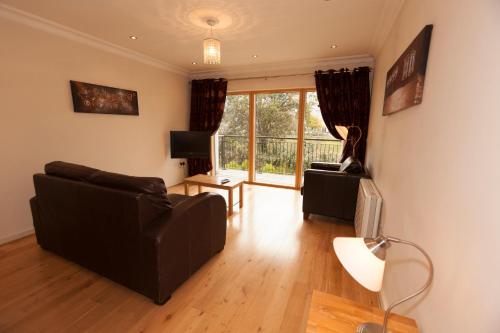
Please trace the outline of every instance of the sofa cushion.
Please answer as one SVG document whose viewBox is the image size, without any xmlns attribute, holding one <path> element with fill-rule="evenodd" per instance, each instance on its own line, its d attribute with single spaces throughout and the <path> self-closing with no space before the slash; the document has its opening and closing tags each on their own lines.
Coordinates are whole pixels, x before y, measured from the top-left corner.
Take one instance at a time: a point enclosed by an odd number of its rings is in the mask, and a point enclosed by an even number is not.
<svg viewBox="0 0 500 333">
<path fill-rule="evenodd" d="M 99 185 L 123 190 L 140 193 L 157 194 L 166 194 L 166 187 L 163 179 L 155 177 L 137 177 L 103 171 L 97 171 L 88 178 L 89 182 Z"/>
<path fill-rule="evenodd" d="M 349 156 L 341 165 L 339 171 L 348 173 L 353 174 L 358 174 L 363 172 L 363 168 L 361 162 L 356 158 L 352 156 Z"/>
<path fill-rule="evenodd" d="M 48 175 L 56 176 L 69 179 L 81 181 L 87 181 L 90 176 L 96 172 L 100 171 L 100 170 L 85 166 L 66 162 L 58 161 L 54 161 L 45 165 L 45 173 Z"/>
<path fill-rule="evenodd" d="M 137 177 L 124 175 L 117 173 L 103 171 L 99 171 L 92 174 L 88 179 L 90 183 L 98 185 L 117 189 L 127 191 L 147 194 L 148 198 L 154 206 L 161 208 L 170 208 L 173 206 L 167 196 L 167 188 L 163 179 L 155 177 Z"/>
<path fill-rule="evenodd" d="M 169 210 L 172 206 L 170 201 L 167 197 L 167 191 L 163 179 L 155 177 L 137 177 L 102 171 L 97 171 L 91 175 L 88 179 L 89 182 L 97 185 L 133 192 L 146 194 L 151 203 L 156 207 L 161 209 L 165 208 Z"/>
</svg>

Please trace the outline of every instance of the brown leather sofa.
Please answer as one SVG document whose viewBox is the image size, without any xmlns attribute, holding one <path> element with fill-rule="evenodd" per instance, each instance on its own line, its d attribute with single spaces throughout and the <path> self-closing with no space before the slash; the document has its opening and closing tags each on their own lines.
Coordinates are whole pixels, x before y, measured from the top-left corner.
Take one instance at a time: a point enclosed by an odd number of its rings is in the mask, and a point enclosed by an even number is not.
<svg viewBox="0 0 500 333">
<path fill-rule="evenodd" d="M 310 169 L 307 169 L 304 173 L 304 183 L 302 188 L 303 202 L 303 213 L 304 219 L 308 219 L 310 214 L 317 214 L 349 221 L 353 221 L 355 216 L 356 204 L 360 178 L 369 178 L 369 176 L 364 170 L 360 162 L 356 159 L 350 157 L 341 164 L 335 163 L 313 162 Z"/>
<path fill-rule="evenodd" d="M 164 304 L 176 289 L 213 256 L 224 248 L 226 235 L 226 204 L 222 195 L 202 193 L 192 197 L 167 193 L 163 180 L 159 178 L 134 177 L 110 173 L 87 167 L 63 162 L 53 162 L 45 165 L 45 174 L 34 174 L 34 183 L 36 195 L 30 202 L 37 241 L 41 247 L 126 286 L 152 299 L 158 304 Z"/>
</svg>

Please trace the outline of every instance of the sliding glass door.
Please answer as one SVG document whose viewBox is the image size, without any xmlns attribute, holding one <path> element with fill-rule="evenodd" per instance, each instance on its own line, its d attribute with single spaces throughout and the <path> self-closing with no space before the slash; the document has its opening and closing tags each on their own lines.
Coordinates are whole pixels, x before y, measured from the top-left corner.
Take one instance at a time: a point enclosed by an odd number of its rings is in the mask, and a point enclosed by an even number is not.
<svg viewBox="0 0 500 333">
<path fill-rule="evenodd" d="M 259 93 L 255 95 L 255 182 L 294 186 L 295 181 L 297 150 L 297 137 L 299 106 L 299 92 L 278 92 L 274 93 Z"/>
<path fill-rule="evenodd" d="M 339 159 L 342 148 L 342 142 L 333 138 L 328 131 L 322 119 L 315 91 L 304 89 L 295 90 L 267 91 L 253 91 L 242 93 L 229 93 L 226 100 L 224 115 L 218 132 L 215 137 L 215 151 L 214 158 L 216 174 L 220 176 L 242 178 L 251 183 L 268 184 L 296 188 L 301 187 L 303 170 L 308 169 L 312 161 L 323 161 L 334 162 Z"/>
</svg>

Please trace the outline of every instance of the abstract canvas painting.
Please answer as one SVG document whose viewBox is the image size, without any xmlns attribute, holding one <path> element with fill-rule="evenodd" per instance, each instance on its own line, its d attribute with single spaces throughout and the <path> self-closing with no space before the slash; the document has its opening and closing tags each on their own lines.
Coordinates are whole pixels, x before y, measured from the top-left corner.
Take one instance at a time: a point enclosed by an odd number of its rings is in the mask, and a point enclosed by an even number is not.
<svg viewBox="0 0 500 333">
<path fill-rule="evenodd" d="M 432 30 L 433 25 L 427 25 L 413 41 L 387 73 L 383 115 L 388 115 L 408 108 L 421 103 L 423 94 L 426 69 Z"/>
<path fill-rule="evenodd" d="M 70 81 L 74 112 L 85 113 L 113 114 L 126 115 L 139 115 L 138 106 L 138 97 L 136 91 L 127 90 L 75 81 Z"/>
</svg>

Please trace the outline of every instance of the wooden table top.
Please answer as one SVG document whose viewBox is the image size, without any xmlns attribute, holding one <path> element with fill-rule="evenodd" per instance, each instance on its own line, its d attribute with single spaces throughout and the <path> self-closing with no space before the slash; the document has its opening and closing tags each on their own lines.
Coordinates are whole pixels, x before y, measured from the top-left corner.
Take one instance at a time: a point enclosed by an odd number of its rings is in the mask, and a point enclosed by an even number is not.
<svg viewBox="0 0 500 333">
<path fill-rule="evenodd" d="M 225 177 L 217 176 L 212 176 L 199 174 L 191 177 L 185 178 L 185 182 L 192 184 L 218 188 L 224 189 L 233 188 L 240 186 L 244 181 L 243 179 Z M 221 185 L 221 180 L 226 178 L 230 179 L 230 182 Z"/>
<path fill-rule="evenodd" d="M 309 333 L 355 333 L 358 325 L 366 322 L 383 323 L 384 311 L 380 309 L 363 305 L 359 303 L 330 294 L 316 291 L 313 291 L 309 313 L 306 332 Z M 390 315 L 388 326 L 391 333 L 418 333 L 418 329 L 416 323 L 413 319 L 394 314 Z"/>
</svg>

